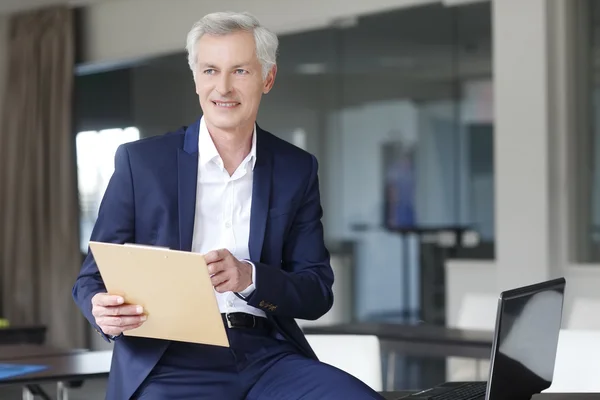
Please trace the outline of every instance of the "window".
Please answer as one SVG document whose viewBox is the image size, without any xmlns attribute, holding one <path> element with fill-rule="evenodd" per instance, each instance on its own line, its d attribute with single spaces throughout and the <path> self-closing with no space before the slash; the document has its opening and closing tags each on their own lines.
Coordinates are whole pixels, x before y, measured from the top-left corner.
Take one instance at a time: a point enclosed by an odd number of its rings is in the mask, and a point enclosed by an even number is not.
<svg viewBox="0 0 600 400">
<path fill-rule="evenodd" d="M 600 263 L 600 73 L 600 65 L 598 56 L 600 49 L 600 4 L 596 1 L 589 0 L 576 9 L 576 23 L 578 27 L 576 41 L 570 44 L 575 48 L 577 79 L 575 83 L 576 96 L 574 100 L 577 104 L 575 113 L 578 124 L 578 135 L 576 136 L 574 160 L 572 165 L 577 197 L 571 211 L 576 231 L 572 245 L 577 263 Z"/>
<path fill-rule="evenodd" d="M 79 132 L 76 137 L 76 142 L 78 177 L 78 185 L 80 208 L 80 248 L 83 253 L 87 253 L 88 242 L 95 223 L 102 198 L 114 170 L 114 156 L 119 145 L 140 139 L 139 129 L 132 127 L 123 129 L 109 129 L 97 131 L 89 131 Z"/>
</svg>

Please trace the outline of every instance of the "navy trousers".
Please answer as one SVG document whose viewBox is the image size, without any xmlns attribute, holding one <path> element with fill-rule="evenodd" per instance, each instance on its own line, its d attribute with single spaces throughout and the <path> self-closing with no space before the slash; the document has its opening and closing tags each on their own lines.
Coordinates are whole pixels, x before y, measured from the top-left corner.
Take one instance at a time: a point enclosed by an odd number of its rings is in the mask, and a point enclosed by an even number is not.
<svg viewBox="0 0 600 400">
<path fill-rule="evenodd" d="M 283 340 L 278 340 L 271 332 L 252 329 L 236 328 L 227 330 L 231 348 L 185 343 L 173 342 L 152 372 L 137 391 L 133 398 L 139 400 L 162 400 L 166 399 L 181 400 L 215 399 L 232 400 L 291 400 L 384 399 L 362 382 L 350 375 L 336 368 L 301 355 L 294 346 Z"/>
</svg>

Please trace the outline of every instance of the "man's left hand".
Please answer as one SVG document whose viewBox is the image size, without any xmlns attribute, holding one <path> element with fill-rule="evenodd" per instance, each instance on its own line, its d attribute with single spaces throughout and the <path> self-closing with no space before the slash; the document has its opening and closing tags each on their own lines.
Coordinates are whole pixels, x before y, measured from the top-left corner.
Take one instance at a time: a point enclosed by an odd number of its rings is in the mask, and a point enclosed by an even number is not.
<svg viewBox="0 0 600 400">
<path fill-rule="evenodd" d="M 221 249 L 208 252 L 204 255 L 205 261 L 208 267 L 208 271 L 211 276 L 211 281 L 213 286 L 217 292 L 222 293 L 229 291 L 236 292 L 241 292 L 252 284 L 252 265 L 246 262 L 241 262 L 236 258 L 226 249 Z"/>
</svg>

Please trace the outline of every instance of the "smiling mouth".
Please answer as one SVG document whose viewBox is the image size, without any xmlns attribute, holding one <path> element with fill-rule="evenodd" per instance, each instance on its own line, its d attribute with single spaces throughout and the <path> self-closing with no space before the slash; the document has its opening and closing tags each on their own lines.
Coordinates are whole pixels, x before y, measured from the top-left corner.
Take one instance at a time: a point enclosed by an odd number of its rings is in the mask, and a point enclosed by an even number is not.
<svg viewBox="0 0 600 400">
<path fill-rule="evenodd" d="M 218 107 L 225 108 L 233 108 L 241 104 L 238 102 L 224 102 L 212 101 L 212 103 Z"/>
</svg>

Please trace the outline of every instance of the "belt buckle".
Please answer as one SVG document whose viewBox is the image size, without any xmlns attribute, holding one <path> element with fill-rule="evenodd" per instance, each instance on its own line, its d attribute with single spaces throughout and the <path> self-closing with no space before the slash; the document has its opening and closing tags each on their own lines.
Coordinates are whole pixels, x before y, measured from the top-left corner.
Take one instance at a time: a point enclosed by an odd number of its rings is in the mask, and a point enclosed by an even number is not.
<svg viewBox="0 0 600 400">
<path fill-rule="evenodd" d="M 230 318 L 230 314 L 228 313 L 226 313 L 226 317 L 227 323 L 228 328 L 236 328 L 240 326 L 234 326 L 231 321 Z M 251 317 L 253 322 L 251 328 L 256 328 L 257 324 L 257 318 L 256 316 L 251 314 L 246 314 Z M 244 327 L 244 325 L 241 326 Z"/>
</svg>

